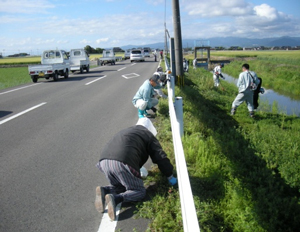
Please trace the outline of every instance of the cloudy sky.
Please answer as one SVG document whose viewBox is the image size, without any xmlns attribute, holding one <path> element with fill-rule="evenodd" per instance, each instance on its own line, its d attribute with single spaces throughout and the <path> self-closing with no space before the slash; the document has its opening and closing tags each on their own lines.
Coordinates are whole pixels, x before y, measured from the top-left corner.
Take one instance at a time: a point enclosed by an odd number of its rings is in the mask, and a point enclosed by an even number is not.
<svg viewBox="0 0 300 232">
<path fill-rule="evenodd" d="M 68 0 L 61 1 L 56 0 L 0 0 L 0 51 L 6 55 L 21 52 L 26 52 L 35 55 L 46 49 L 58 48 L 68 50 L 72 48 L 79 48 L 89 45 L 95 48 L 120 47 L 128 45 L 141 45 L 160 42 L 164 42 L 164 21 L 171 36 L 173 35 L 172 0 Z M 213 37 L 225 37 L 230 36 L 256 38 L 291 36 L 300 37 L 300 0 L 188 0 L 180 0 L 182 39 L 205 39 Z"/>
</svg>

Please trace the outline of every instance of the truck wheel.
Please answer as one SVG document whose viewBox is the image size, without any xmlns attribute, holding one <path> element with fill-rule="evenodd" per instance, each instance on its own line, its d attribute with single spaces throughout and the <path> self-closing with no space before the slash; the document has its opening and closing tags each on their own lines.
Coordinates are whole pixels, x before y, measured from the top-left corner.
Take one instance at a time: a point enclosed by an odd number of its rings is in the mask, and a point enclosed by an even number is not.
<svg viewBox="0 0 300 232">
<path fill-rule="evenodd" d="M 80 72 L 82 75 L 83 71 L 83 68 L 81 66 L 80 68 Z"/>
<path fill-rule="evenodd" d="M 86 69 L 87 74 L 89 71 L 89 64 Z"/>
<path fill-rule="evenodd" d="M 64 78 L 68 78 L 69 77 L 69 73 L 68 68 L 64 74 Z"/>
<path fill-rule="evenodd" d="M 37 76 L 32 75 L 31 78 L 34 83 L 36 83 L 38 79 Z"/>
<path fill-rule="evenodd" d="M 53 80 L 56 81 L 58 80 L 58 73 L 56 71 L 53 76 Z"/>
</svg>

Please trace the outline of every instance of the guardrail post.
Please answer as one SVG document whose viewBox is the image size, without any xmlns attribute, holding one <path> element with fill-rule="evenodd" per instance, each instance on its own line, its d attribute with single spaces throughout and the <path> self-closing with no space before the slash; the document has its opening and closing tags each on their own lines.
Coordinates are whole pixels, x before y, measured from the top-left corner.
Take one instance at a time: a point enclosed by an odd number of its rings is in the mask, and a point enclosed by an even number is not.
<svg viewBox="0 0 300 232">
<path fill-rule="evenodd" d="M 172 97 L 172 100 L 174 100 L 175 96 L 175 80 L 174 76 L 170 76 L 170 87 L 172 90 L 172 95 L 173 93 Z"/>
<path fill-rule="evenodd" d="M 180 136 L 182 137 L 184 133 L 183 124 L 183 104 L 182 97 L 176 97 L 175 100 L 175 108 L 176 116 L 179 126 Z"/>
</svg>

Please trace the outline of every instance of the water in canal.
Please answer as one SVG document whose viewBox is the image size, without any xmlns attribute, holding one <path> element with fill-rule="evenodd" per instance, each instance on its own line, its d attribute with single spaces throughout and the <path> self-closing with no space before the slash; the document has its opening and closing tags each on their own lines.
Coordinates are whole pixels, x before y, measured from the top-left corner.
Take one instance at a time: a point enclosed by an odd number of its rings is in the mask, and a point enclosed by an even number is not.
<svg viewBox="0 0 300 232">
<path fill-rule="evenodd" d="M 299 117 L 300 117 L 300 101 L 298 100 L 294 100 L 286 96 L 278 94 L 278 93 L 270 89 L 267 89 L 262 86 L 265 90 L 265 94 L 259 94 L 259 104 L 258 110 L 260 109 L 266 111 L 272 111 L 272 106 L 277 105 L 278 111 L 278 113 L 284 113 L 288 115 L 295 115 Z M 222 73 L 225 78 L 225 81 L 236 84 L 238 79 L 232 77 L 224 73 Z"/>
</svg>

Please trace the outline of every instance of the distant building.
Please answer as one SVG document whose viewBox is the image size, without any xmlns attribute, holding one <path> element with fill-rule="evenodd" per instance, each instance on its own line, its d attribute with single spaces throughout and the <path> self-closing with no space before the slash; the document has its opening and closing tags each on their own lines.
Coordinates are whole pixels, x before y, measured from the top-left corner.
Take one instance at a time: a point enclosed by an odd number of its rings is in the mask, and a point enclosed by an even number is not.
<svg viewBox="0 0 300 232">
<path fill-rule="evenodd" d="M 242 48 L 238 46 L 232 46 L 227 50 L 242 50 Z"/>
</svg>

